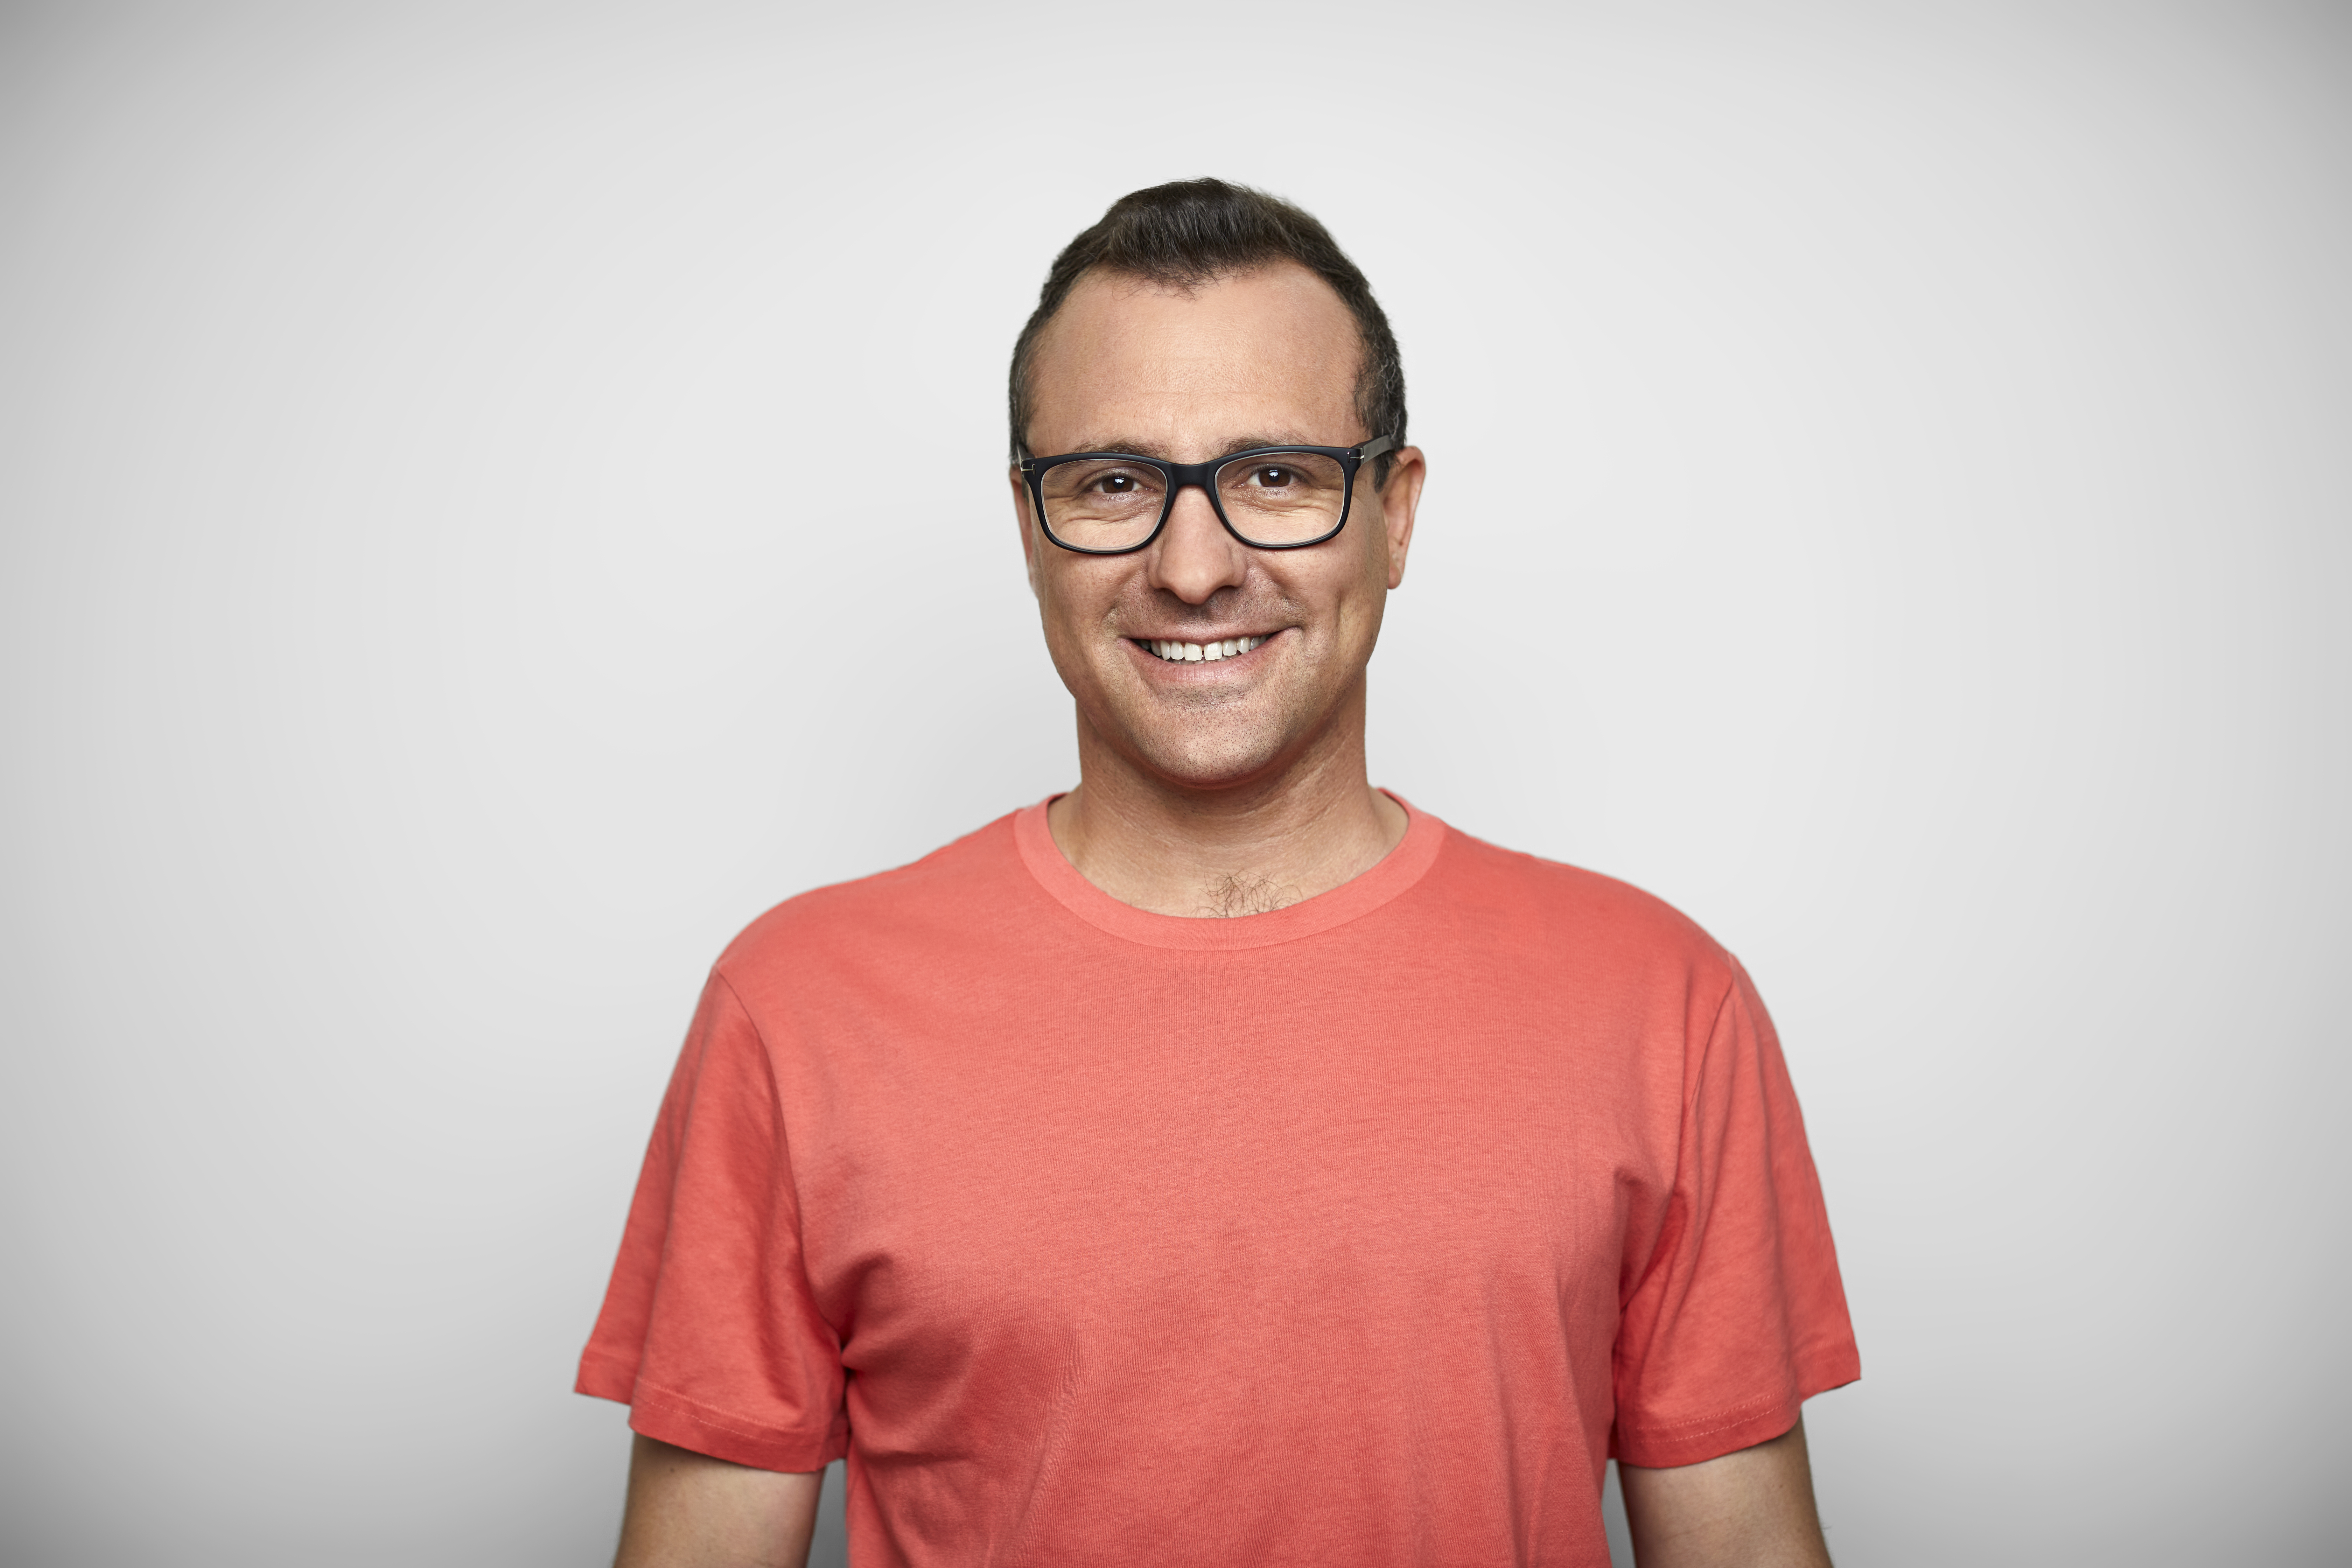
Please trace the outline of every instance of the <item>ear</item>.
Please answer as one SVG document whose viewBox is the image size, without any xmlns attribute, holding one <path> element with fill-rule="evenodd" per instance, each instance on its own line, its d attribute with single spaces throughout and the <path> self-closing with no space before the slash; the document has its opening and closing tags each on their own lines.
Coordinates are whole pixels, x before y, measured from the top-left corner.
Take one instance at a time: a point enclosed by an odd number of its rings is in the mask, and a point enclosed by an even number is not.
<svg viewBox="0 0 2352 1568">
<path fill-rule="evenodd" d="M 1388 559 L 1388 586 L 1392 590 L 1402 585 L 1412 536 L 1418 502 L 1426 476 L 1425 456 L 1419 447 L 1407 446 L 1395 451 L 1388 478 L 1379 491 L 1385 527 Z"/>
<path fill-rule="evenodd" d="M 1009 468 L 1008 472 L 1024 561 L 1024 569 L 1034 597 L 1039 595 L 1038 573 L 1039 558 L 1035 531 L 1031 523 L 1029 492 L 1018 466 Z"/>
</svg>

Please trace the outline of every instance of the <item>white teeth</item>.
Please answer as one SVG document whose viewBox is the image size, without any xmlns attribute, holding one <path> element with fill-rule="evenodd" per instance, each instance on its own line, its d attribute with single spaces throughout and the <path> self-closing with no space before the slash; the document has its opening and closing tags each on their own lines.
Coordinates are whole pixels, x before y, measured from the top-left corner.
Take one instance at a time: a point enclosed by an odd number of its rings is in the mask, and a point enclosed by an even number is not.
<svg viewBox="0 0 2352 1568">
<path fill-rule="evenodd" d="M 1215 661 L 1238 657 L 1255 649 L 1267 640 L 1263 635 L 1212 641 L 1204 644 L 1166 639 L 1153 639 L 1145 644 L 1158 658 L 1172 662 L 1192 662 Z"/>
</svg>

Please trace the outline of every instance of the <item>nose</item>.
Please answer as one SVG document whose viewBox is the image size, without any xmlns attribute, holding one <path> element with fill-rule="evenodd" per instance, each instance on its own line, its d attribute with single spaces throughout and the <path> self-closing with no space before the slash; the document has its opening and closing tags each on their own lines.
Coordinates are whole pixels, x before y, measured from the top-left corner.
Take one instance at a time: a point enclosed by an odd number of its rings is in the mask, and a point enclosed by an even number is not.
<svg viewBox="0 0 2352 1568">
<path fill-rule="evenodd" d="M 1247 548 L 1227 531 L 1217 516 L 1204 489 L 1190 485 L 1178 492 L 1164 527 L 1149 551 L 1147 579 L 1154 588 L 1164 589 L 1189 604 L 1203 604 L 1222 588 L 1240 585 L 1247 575 Z"/>
</svg>

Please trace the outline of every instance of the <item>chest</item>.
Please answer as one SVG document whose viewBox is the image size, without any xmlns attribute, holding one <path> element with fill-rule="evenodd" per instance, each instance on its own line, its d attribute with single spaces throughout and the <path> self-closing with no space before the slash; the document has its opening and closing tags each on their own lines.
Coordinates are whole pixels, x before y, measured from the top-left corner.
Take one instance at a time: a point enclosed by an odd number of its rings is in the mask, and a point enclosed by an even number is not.
<svg viewBox="0 0 2352 1568">
<path fill-rule="evenodd" d="M 800 1087 L 793 1159 L 801 1191 L 805 1267 L 853 1366 L 990 1333 L 1097 1347 L 1180 1334 L 1245 1332 L 1248 1323 L 1490 1312 L 1497 1300 L 1538 1318 L 1612 1316 L 1630 1242 L 1673 1173 L 1673 1118 L 1658 1114 L 1659 1045 L 1632 1022 L 1553 1007 L 1540 992 L 1484 984 L 1476 973 L 1419 974 L 1410 984 L 1339 987 L 1290 977 L 1274 987 L 1141 973 L 999 1003 L 982 994 L 891 1007 L 888 1030 L 835 1029 L 824 1045 L 835 1066 Z"/>
</svg>

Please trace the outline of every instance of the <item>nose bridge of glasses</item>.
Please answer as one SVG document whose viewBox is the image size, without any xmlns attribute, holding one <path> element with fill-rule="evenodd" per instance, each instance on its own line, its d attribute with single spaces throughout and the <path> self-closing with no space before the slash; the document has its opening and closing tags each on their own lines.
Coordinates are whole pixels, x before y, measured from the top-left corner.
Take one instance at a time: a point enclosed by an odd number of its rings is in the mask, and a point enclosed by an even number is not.
<svg viewBox="0 0 2352 1568">
<path fill-rule="evenodd" d="M 1193 465 L 1169 465 L 1170 485 L 1164 530 L 1173 529 L 1189 515 L 1196 524 L 1204 524 L 1216 532 L 1226 531 L 1222 507 L 1215 495 L 1216 477 L 1220 465 L 1214 462 Z"/>
<path fill-rule="evenodd" d="M 1213 493 L 1218 474 L 1225 460 L 1216 459 L 1196 464 L 1165 463 L 1163 467 L 1168 478 L 1171 500 L 1181 495 L 1185 490 L 1197 489 L 1204 494 Z"/>
</svg>

